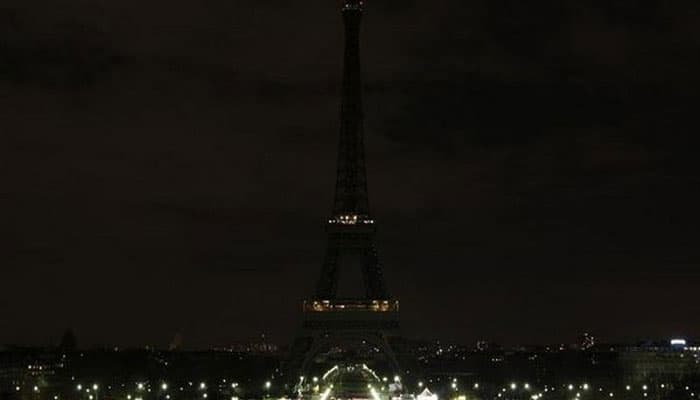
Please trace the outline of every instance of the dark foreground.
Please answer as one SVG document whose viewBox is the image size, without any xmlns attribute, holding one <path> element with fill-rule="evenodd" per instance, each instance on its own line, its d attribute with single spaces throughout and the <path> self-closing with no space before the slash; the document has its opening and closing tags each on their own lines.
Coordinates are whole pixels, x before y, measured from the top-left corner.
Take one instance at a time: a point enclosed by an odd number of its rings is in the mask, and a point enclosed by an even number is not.
<svg viewBox="0 0 700 400">
<path fill-rule="evenodd" d="M 475 400 L 480 399 L 671 399 L 675 400 L 700 398 L 700 349 L 693 347 L 676 348 L 655 344 L 632 346 L 600 345 L 589 349 L 527 348 L 510 349 L 492 348 L 476 350 L 430 343 L 415 343 L 404 348 L 402 358 L 415 360 L 402 376 L 383 376 L 379 370 L 376 391 L 386 398 L 417 396 L 427 388 L 441 399 Z M 28 348 L 8 347 L 0 350 L 0 400 L 174 400 L 185 399 L 228 400 L 294 396 L 293 385 L 287 384 L 299 378 L 284 375 L 285 351 L 214 351 L 106 350 L 70 351 L 58 348 Z M 323 395 L 323 376 L 307 377 L 307 381 L 318 380 Z M 338 360 L 324 360 L 330 365 Z"/>
</svg>

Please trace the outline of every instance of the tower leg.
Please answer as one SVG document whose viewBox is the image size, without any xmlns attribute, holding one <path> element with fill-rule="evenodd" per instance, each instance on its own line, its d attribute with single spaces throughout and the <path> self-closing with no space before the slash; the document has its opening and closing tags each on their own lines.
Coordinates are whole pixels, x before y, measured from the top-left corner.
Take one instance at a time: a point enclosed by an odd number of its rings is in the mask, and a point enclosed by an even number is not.
<svg viewBox="0 0 700 400">
<path fill-rule="evenodd" d="M 384 278 L 382 274 L 382 269 L 374 245 L 371 245 L 363 251 L 363 272 L 365 283 L 366 293 L 367 299 L 383 300 L 389 297 Z"/>
<path fill-rule="evenodd" d="M 338 270 L 338 264 L 339 252 L 338 248 L 330 244 L 329 245 L 325 255 L 323 265 L 321 272 L 321 276 L 318 283 L 316 291 L 316 298 L 324 300 L 335 298 L 337 292 Z"/>
</svg>

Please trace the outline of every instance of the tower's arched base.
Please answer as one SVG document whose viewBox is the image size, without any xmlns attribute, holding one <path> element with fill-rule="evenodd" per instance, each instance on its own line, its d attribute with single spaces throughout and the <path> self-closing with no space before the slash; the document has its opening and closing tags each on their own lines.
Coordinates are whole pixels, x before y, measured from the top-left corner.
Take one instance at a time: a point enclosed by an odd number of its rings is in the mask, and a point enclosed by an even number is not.
<svg viewBox="0 0 700 400">
<path fill-rule="evenodd" d="M 383 301 L 349 301 L 322 302 L 317 301 L 305 304 L 305 315 L 303 329 L 294 344 L 285 369 L 289 382 L 297 383 L 303 377 L 310 379 L 335 364 L 367 364 L 391 376 L 400 375 L 400 366 L 389 339 L 399 334 L 398 314 L 398 302 Z"/>
</svg>

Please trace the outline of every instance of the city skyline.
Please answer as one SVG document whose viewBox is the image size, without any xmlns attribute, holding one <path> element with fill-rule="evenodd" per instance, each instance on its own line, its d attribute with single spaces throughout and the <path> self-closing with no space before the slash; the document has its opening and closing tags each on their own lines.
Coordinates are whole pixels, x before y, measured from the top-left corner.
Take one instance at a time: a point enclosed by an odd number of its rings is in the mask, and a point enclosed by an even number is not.
<svg viewBox="0 0 700 400">
<path fill-rule="evenodd" d="M 0 73 L 1 101 L 10 135 L 0 154 L 5 161 L 1 236 L 7 247 L 0 311 L 11 328 L 0 332 L 0 343 L 55 344 L 65 328 L 73 328 L 84 344 L 166 344 L 179 333 L 188 347 L 208 347 L 265 334 L 277 342 L 289 342 L 298 332 L 302 301 L 315 285 L 323 255 L 323 225 L 331 208 L 338 125 L 342 31 L 336 2 L 311 1 L 301 5 L 211 2 L 206 5 L 97 5 L 71 0 L 68 7 L 38 9 L 19 1 L 0 10 L 5 36 L 4 57 L 10 61 Z M 373 215 L 380 224 L 377 240 L 391 291 L 401 300 L 404 336 L 465 342 L 485 339 L 508 344 L 570 342 L 585 331 L 611 340 L 700 336 L 695 296 L 700 277 L 697 247 L 700 191 L 691 103 L 699 87 L 691 71 L 700 61 L 679 56 L 695 44 L 698 26 L 676 6 L 630 9 L 588 1 L 523 6 L 514 2 L 418 3 L 373 1 L 363 33 L 368 173 Z"/>
</svg>

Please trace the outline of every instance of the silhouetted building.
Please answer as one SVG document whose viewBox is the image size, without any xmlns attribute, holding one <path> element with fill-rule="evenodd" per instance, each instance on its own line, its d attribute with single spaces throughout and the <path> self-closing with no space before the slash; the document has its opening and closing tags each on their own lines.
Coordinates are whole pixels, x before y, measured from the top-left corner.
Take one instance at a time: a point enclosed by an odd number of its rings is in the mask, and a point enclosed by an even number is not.
<svg viewBox="0 0 700 400">
<path fill-rule="evenodd" d="M 69 328 L 62 337 L 58 347 L 60 351 L 67 352 L 74 352 L 77 348 L 77 340 L 75 335 L 73 331 Z"/>
</svg>

